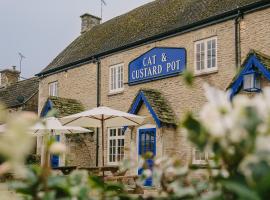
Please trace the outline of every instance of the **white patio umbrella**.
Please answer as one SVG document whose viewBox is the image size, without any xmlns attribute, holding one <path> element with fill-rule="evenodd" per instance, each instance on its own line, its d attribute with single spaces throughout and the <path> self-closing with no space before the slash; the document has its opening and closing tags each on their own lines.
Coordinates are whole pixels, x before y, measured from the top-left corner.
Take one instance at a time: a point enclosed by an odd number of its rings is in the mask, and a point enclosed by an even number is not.
<svg viewBox="0 0 270 200">
<path fill-rule="evenodd" d="M 30 131 L 33 132 L 34 135 L 45 134 L 49 132 L 49 133 L 53 134 L 62 133 L 66 134 L 71 133 L 82 133 L 93 132 L 89 130 L 81 127 L 73 126 L 63 126 L 59 120 L 57 118 L 53 117 L 48 117 L 50 118 L 45 118 L 41 121 L 43 122 L 39 122 L 32 127 L 31 127 Z M 49 155 L 47 151 L 45 153 L 45 162 L 44 166 L 49 166 Z"/>
<path fill-rule="evenodd" d="M 92 132 L 91 130 L 87 129 L 77 126 L 63 126 L 59 120 L 57 118 L 53 117 L 51 117 L 43 119 L 43 122 L 39 122 L 32 127 L 31 126 L 31 131 L 32 131 L 36 134 L 42 134 L 48 131 L 56 133 L 58 132 L 67 134 L 70 133 L 83 133 Z M 1 131 L 1 126 L 0 129 Z"/>
<path fill-rule="evenodd" d="M 67 134 L 68 133 L 81 133 L 94 132 L 91 130 L 87 129 L 77 126 L 63 126 L 59 120 L 57 118 L 53 117 L 51 117 L 43 119 L 43 122 L 39 122 L 34 125 L 34 126 L 30 128 L 30 131 L 34 133 L 35 134 L 42 134 L 46 133 L 46 131 L 57 133 L 58 132 Z M 0 124 L 0 133 L 4 133 L 6 130 L 6 124 L 2 124 L 1 126 Z"/>
<path fill-rule="evenodd" d="M 93 109 L 89 110 L 76 114 L 68 116 L 65 117 L 60 119 L 63 124 L 66 125 L 76 126 L 87 127 L 96 127 L 101 128 L 102 138 L 102 164 L 104 167 L 104 127 L 115 127 L 132 126 L 136 126 L 140 124 L 144 121 L 144 117 L 139 116 L 112 109 L 107 107 L 98 107 Z"/>
</svg>

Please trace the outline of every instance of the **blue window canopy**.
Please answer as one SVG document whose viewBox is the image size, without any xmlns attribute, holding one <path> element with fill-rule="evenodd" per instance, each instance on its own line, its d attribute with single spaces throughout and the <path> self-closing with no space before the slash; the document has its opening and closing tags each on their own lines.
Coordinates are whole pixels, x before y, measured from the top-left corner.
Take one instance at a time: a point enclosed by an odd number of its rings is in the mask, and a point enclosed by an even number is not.
<svg viewBox="0 0 270 200">
<path fill-rule="evenodd" d="M 230 97 L 231 99 L 243 88 L 244 91 L 253 92 L 260 92 L 261 90 L 261 86 L 260 81 L 262 76 L 263 77 L 270 81 L 270 56 L 264 54 L 258 51 L 252 50 L 251 50 L 247 56 L 238 74 L 235 76 L 227 89 L 231 91 Z"/>
<path fill-rule="evenodd" d="M 259 73 L 252 69 L 252 70 L 249 71 L 245 73 L 243 73 L 243 90 L 249 92 L 259 92 L 261 91 L 261 87 L 260 80 L 261 77 Z"/>
</svg>

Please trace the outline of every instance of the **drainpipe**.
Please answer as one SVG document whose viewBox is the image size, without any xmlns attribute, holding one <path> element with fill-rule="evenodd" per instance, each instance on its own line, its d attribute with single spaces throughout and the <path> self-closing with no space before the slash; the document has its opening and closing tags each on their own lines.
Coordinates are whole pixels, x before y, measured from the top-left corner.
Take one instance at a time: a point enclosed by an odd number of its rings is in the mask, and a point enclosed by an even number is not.
<svg viewBox="0 0 270 200">
<path fill-rule="evenodd" d="M 238 10 L 238 13 L 235 19 L 235 64 L 237 69 L 239 69 L 241 64 L 241 36 L 240 27 L 240 23 L 243 18 L 243 16 L 240 10 Z"/>
<path fill-rule="evenodd" d="M 98 108 L 100 105 L 100 77 L 101 71 L 100 73 L 101 64 L 99 58 L 96 63 L 97 63 L 97 104 L 96 104 Z M 98 164 L 99 158 L 99 128 L 97 128 L 96 131 L 96 167 L 98 167 L 99 163 Z"/>
</svg>

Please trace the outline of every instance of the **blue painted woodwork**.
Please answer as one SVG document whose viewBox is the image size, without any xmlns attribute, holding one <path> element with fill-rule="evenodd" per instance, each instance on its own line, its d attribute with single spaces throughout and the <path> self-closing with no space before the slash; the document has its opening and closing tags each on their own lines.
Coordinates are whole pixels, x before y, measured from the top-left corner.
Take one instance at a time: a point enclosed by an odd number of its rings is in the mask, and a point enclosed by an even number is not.
<svg viewBox="0 0 270 200">
<path fill-rule="evenodd" d="M 234 81 L 229 89 L 231 90 L 230 98 L 232 99 L 237 93 L 241 88 L 241 87 L 243 84 L 243 79 L 244 75 L 252 71 L 258 71 L 270 81 L 270 72 L 260 61 L 253 53 L 247 60 L 243 68 L 236 79 Z"/>
<path fill-rule="evenodd" d="M 153 158 L 151 159 L 147 159 L 146 162 L 147 165 L 146 168 L 151 170 L 153 169 L 154 162 L 153 159 L 156 154 L 156 129 L 154 128 L 149 128 L 145 129 L 140 129 L 139 132 L 138 151 L 139 156 L 143 156 L 148 152 L 152 152 L 153 156 Z M 150 177 L 146 179 L 144 185 L 147 186 L 152 186 L 153 184 L 153 182 L 152 177 Z M 145 168 L 141 168 L 137 171 L 139 175 L 143 173 L 143 171 Z"/>
<path fill-rule="evenodd" d="M 147 99 L 143 93 L 142 90 L 137 96 L 129 112 L 129 113 L 133 114 L 137 114 L 137 112 L 138 112 L 140 108 L 143 103 L 145 104 L 147 108 L 150 112 L 159 129 L 162 125 L 162 124 L 157 115 L 149 103 Z"/>
<path fill-rule="evenodd" d="M 51 109 L 53 108 L 53 104 L 51 100 L 47 100 L 46 104 L 44 106 L 40 115 L 42 117 L 46 117 L 46 116 Z"/>
<path fill-rule="evenodd" d="M 54 168 L 59 166 L 59 155 L 51 155 L 51 167 Z M 55 140 L 59 142 L 60 140 L 60 135 L 55 135 L 54 138 L 55 136 Z"/>
<path fill-rule="evenodd" d="M 129 63 L 128 81 L 129 85 L 133 85 L 150 81 L 159 79 L 178 75 L 183 72 L 186 68 L 186 50 L 183 48 L 167 48 L 155 47 L 137 58 Z"/>
</svg>

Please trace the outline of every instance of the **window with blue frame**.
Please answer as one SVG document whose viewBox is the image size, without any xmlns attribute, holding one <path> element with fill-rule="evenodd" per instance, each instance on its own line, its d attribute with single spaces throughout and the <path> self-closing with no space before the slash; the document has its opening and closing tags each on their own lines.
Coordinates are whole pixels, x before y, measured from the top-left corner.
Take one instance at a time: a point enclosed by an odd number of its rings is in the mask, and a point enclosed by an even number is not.
<svg viewBox="0 0 270 200">
<path fill-rule="evenodd" d="M 260 78 L 260 74 L 254 71 L 250 71 L 250 72 L 245 73 L 243 77 L 243 87 L 244 91 L 253 92 L 259 92 L 261 89 Z"/>
</svg>

